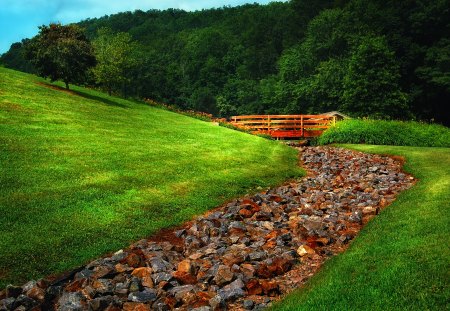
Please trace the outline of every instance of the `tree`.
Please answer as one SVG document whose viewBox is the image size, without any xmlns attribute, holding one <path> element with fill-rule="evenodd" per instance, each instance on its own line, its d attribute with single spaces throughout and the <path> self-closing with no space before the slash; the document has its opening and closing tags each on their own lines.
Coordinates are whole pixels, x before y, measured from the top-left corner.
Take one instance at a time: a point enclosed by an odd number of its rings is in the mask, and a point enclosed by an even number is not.
<svg viewBox="0 0 450 311">
<path fill-rule="evenodd" d="M 136 47 L 136 45 L 133 41 L 131 35 L 128 33 L 121 32 L 114 34 L 110 28 L 100 28 L 98 31 L 98 37 L 93 42 L 94 49 L 97 60 L 97 65 L 92 69 L 97 82 L 105 86 L 110 96 L 114 87 L 118 87 L 122 84 L 130 80 L 127 75 L 127 72 L 131 70 L 136 63 L 136 59 L 133 54 Z"/>
<path fill-rule="evenodd" d="M 362 39 L 350 58 L 347 73 L 344 79 L 343 106 L 344 110 L 354 115 L 361 116 L 381 117 L 402 118 L 409 117 L 410 110 L 407 104 L 407 98 L 406 94 L 402 92 L 398 83 L 400 77 L 399 68 L 394 57 L 394 53 L 390 51 L 384 38 L 382 37 L 367 37 Z"/>
<path fill-rule="evenodd" d="M 27 45 L 26 50 L 26 57 L 32 62 L 40 76 L 48 78 L 52 81 L 61 80 L 65 83 L 67 89 L 69 89 L 69 83 L 79 83 L 84 81 L 86 77 L 86 73 L 89 68 L 95 65 L 95 59 L 91 45 L 80 27 L 76 25 L 71 25 L 51 24 L 48 26 L 43 25 L 39 27 L 40 31 Z"/>
</svg>

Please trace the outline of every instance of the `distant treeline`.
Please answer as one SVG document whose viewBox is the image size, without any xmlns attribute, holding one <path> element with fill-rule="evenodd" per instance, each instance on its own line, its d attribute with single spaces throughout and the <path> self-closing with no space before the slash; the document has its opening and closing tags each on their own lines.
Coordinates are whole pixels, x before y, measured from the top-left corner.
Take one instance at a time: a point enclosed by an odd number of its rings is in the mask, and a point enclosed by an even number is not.
<svg viewBox="0 0 450 311">
<path fill-rule="evenodd" d="M 177 105 L 181 108 L 207 112 L 223 117 L 238 114 L 259 114 L 316 113 L 337 110 L 359 117 L 430 120 L 450 125 L 450 0 L 421 1 L 369 0 L 293 0 L 288 2 L 263 5 L 253 4 L 192 12 L 172 9 L 128 12 L 83 21 L 77 24 L 85 28 L 88 39 L 95 39 L 99 29 L 106 27 L 115 33 L 124 32 L 129 34 L 136 43 L 134 50 L 136 60 L 126 73 L 127 77 L 113 86 L 112 92 L 128 96 L 146 98 Z M 7 67 L 33 73 L 33 68 L 23 57 L 23 47 L 27 40 L 12 45 L 10 50 L 1 57 L 1 62 Z M 87 84 L 96 84 L 92 78 Z"/>
</svg>

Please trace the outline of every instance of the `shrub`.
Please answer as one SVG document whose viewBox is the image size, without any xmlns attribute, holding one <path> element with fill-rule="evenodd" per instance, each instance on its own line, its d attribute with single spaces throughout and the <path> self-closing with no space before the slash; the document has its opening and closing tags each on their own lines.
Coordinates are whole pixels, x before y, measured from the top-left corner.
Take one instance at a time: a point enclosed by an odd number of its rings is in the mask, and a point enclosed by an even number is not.
<svg viewBox="0 0 450 311">
<path fill-rule="evenodd" d="M 412 146 L 435 147 L 450 147 L 450 129 L 444 126 L 436 124 L 429 124 L 411 121 L 406 122 L 400 121 L 375 120 L 361 119 L 351 119 L 339 122 L 333 127 L 325 131 L 318 139 L 318 144 L 344 143 L 386 145 Z"/>
</svg>

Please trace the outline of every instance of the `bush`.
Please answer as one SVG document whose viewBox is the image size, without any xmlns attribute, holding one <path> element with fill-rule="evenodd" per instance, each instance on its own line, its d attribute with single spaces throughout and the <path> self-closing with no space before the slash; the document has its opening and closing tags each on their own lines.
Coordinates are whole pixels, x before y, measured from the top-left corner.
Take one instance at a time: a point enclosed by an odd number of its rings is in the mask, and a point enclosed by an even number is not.
<svg viewBox="0 0 450 311">
<path fill-rule="evenodd" d="M 450 129 L 444 126 L 436 124 L 429 124 L 410 121 L 406 122 L 398 121 L 351 119 L 339 122 L 333 127 L 324 132 L 318 139 L 318 144 L 344 143 L 386 145 L 411 146 L 434 147 L 450 147 Z"/>
</svg>

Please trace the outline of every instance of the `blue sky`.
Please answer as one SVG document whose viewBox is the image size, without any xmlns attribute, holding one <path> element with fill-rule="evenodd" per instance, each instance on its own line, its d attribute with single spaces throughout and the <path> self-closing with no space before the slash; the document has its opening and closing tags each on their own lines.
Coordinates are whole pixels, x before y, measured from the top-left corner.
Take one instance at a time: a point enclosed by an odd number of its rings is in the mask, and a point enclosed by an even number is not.
<svg viewBox="0 0 450 311">
<path fill-rule="evenodd" d="M 221 7 L 226 5 L 235 6 L 250 2 L 254 2 L 266 4 L 274 0 L 174 0 L 0 0 L 0 54 L 6 52 L 12 43 L 20 41 L 24 38 L 30 38 L 37 34 L 38 30 L 38 26 L 55 22 L 60 22 L 64 24 L 75 22 L 88 18 L 99 17 L 109 14 L 126 11 L 157 9 L 177 8 L 192 11 L 206 8 Z"/>
</svg>

